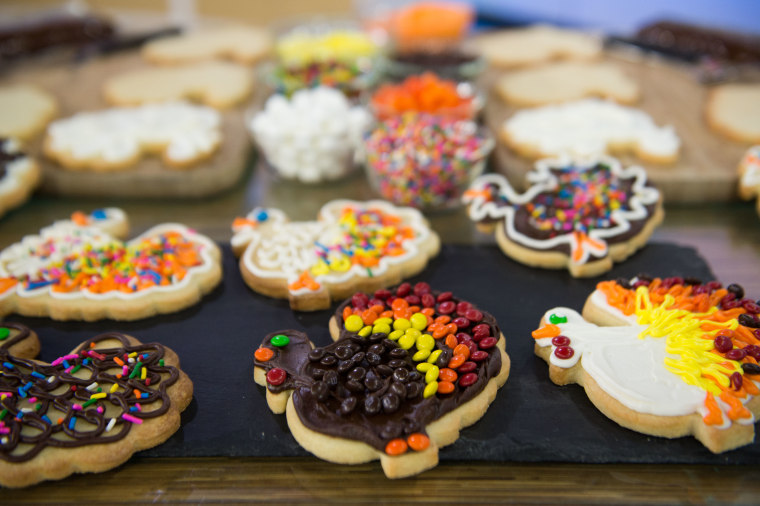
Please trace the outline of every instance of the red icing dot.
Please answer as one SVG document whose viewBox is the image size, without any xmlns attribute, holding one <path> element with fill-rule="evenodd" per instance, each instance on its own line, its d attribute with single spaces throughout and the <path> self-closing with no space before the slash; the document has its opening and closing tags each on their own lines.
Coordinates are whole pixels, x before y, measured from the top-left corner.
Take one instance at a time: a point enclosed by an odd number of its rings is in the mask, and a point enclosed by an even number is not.
<svg viewBox="0 0 760 506">
<path fill-rule="evenodd" d="M 552 344 L 557 347 L 562 346 L 566 346 L 570 344 L 570 340 L 567 336 L 561 335 L 559 335 L 552 338 Z"/>
<path fill-rule="evenodd" d="M 273 368 L 267 372 L 266 377 L 268 383 L 274 386 L 278 386 L 282 384 L 287 379 L 287 374 L 285 370 L 280 368 Z"/>
<path fill-rule="evenodd" d="M 555 349 L 555 354 L 558 358 L 563 360 L 571 358 L 574 354 L 573 348 L 569 346 L 560 346 Z"/>
</svg>

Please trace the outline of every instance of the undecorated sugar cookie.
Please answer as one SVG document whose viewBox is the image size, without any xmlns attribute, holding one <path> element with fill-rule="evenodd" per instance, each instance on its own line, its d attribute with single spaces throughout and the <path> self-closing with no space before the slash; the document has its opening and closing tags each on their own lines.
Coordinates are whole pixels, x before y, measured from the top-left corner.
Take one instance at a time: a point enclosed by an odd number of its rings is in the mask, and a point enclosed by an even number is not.
<svg viewBox="0 0 760 506">
<path fill-rule="evenodd" d="M 136 320 L 157 314 L 175 312 L 195 304 L 221 281 L 220 250 L 210 239 L 180 224 L 167 223 L 156 226 L 126 243 L 120 240 L 127 232 L 126 216 L 119 208 L 95 210 L 91 215 L 75 212 L 71 220 L 61 220 L 0 251 L 0 314 L 16 313 L 31 316 L 45 316 L 58 320 L 95 320 L 106 318 L 121 320 Z"/>
<path fill-rule="evenodd" d="M 0 137 L 13 137 L 27 142 L 43 131 L 48 122 L 56 115 L 58 108 L 56 99 L 44 90 L 31 85 L 20 84 L 0 87 L 0 131 Z"/>
<path fill-rule="evenodd" d="M 517 193 L 502 175 L 490 174 L 479 177 L 465 193 L 463 199 L 470 217 L 482 232 L 496 232 L 497 242 L 506 255 L 526 265 L 548 268 L 567 268 L 574 277 L 596 276 L 610 269 L 614 263 L 624 260 L 644 245 L 664 216 L 661 194 L 648 183 L 645 171 L 637 165 L 624 169 L 615 158 L 602 157 L 583 161 L 570 159 L 540 160 L 528 176 L 531 186 L 524 194 Z"/>
<path fill-rule="evenodd" d="M 387 478 L 399 478 L 415 475 L 438 464 L 438 449 L 457 441 L 461 429 L 474 423 L 482 417 L 509 375 L 510 359 L 504 350 L 505 340 L 494 317 L 448 292 L 433 292 L 427 283 L 405 283 L 392 290 L 382 289 L 370 294 L 357 293 L 340 305 L 330 322 L 330 333 L 335 343 L 317 348 L 302 331 L 284 330 L 268 334 L 254 355 L 254 380 L 266 389 L 267 402 L 274 413 L 285 413 L 293 437 L 307 450 L 327 461 L 344 464 L 357 464 L 379 459 Z"/>
<path fill-rule="evenodd" d="M 745 297 L 742 287 L 735 284 L 724 287 L 718 282 L 675 277 L 662 279 L 640 276 L 630 280 L 600 282 L 586 301 L 582 315 L 571 309 L 562 307 L 550 309 L 542 318 L 540 328 L 533 332 L 536 354 L 548 362 L 550 379 L 558 385 L 577 383 L 583 387 L 592 403 L 607 416 L 622 426 L 645 434 L 669 438 L 692 435 L 713 453 L 720 453 L 751 443 L 754 438 L 754 419 L 760 412 L 760 335 L 759 304 Z"/>
<path fill-rule="evenodd" d="M 153 63 L 171 65 L 186 63 L 217 58 L 226 58 L 242 64 L 253 64 L 268 55 L 272 48 L 272 42 L 271 35 L 265 30 L 257 27 L 238 25 L 240 26 L 227 26 L 197 30 L 171 37 L 160 38 L 145 44 L 142 49 L 142 54 L 144 58 Z"/>
<path fill-rule="evenodd" d="M 62 479 L 74 473 L 102 472 L 120 465 L 129 459 L 135 452 L 161 444 L 180 428 L 180 414 L 191 401 L 193 389 L 191 380 L 179 368 L 179 360 L 173 351 L 157 343 L 142 344 L 135 338 L 111 331 L 81 343 L 69 354 L 58 358 L 49 364 L 33 360 L 0 346 L 0 484 L 5 487 L 23 487 L 47 480 Z"/>
<path fill-rule="evenodd" d="M 706 120 L 712 129 L 729 138 L 740 142 L 755 143 L 760 143 L 760 84 L 736 83 L 730 83 L 716 86 L 712 88 L 709 94 L 705 111 Z"/>
<path fill-rule="evenodd" d="M 569 154 L 579 156 L 589 156 L 607 153 L 631 153 L 648 162 L 667 164 L 677 161 L 680 145 L 680 139 L 671 126 L 658 127 L 648 114 L 638 109 L 622 106 L 610 101 L 591 98 L 559 104 L 521 110 L 506 120 L 501 130 L 501 139 L 523 157 L 537 158 Z"/>
<path fill-rule="evenodd" d="M 233 222 L 232 250 L 240 257 L 240 269 L 246 283 L 255 291 L 271 297 L 289 299 L 292 309 L 307 311 L 329 308 L 332 301 L 347 297 L 358 290 L 371 291 L 391 285 L 420 272 L 439 251 L 440 240 L 419 211 L 408 207 L 397 207 L 383 201 L 368 201 L 334 200 L 323 206 L 316 221 L 288 222 L 284 213 L 276 209 L 256 208 L 245 218 L 238 218 Z"/>
</svg>

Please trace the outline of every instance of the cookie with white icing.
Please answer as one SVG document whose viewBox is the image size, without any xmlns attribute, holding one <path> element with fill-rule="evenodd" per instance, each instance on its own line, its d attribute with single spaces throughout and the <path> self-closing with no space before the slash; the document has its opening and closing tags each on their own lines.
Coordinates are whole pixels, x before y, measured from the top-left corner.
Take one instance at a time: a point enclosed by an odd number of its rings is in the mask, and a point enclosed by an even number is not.
<svg viewBox="0 0 760 506">
<path fill-rule="evenodd" d="M 759 304 L 745 297 L 740 285 L 723 286 L 718 282 L 703 283 L 693 279 L 641 277 L 627 280 L 601 282 L 585 303 L 582 315 L 571 309 L 562 307 L 551 309 L 543 315 L 540 328 L 533 332 L 536 354 L 548 362 L 551 381 L 559 385 L 574 383 L 583 386 L 591 402 L 604 414 L 622 426 L 646 434 L 670 438 L 692 435 L 713 453 L 720 453 L 751 443 L 754 438 L 754 419 L 760 412 L 760 333 Z"/>
<path fill-rule="evenodd" d="M 0 217 L 9 210 L 22 204 L 27 200 L 40 180 L 40 170 L 38 164 L 31 158 L 21 151 L 19 144 L 15 139 L 0 137 Z"/>
<path fill-rule="evenodd" d="M 708 124 L 713 130 L 735 141 L 750 143 L 760 143 L 760 84 L 754 83 L 730 83 L 716 86 L 710 90 L 705 109 L 705 117 Z"/>
<path fill-rule="evenodd" d="M 114 108 L 91 112 L 83 112 L 54 122 L 49 125 L 44 143 L 44 154 L 68 170 L 108 171 L 125 169 L 137 164 L 145 155 L 158 154 L 168 168 L 187 168 L 213 155 L 222 141 L 221 120 L 219 112 L 209 107 L 180 102 L 166 102 L 135 107 Z"/>
<path fill-rule="evenodd" d="M 520 110 L 505 121 L 500 132 L 501 139 L 521 156 L 532 158 L 539 158 L 568 154 L 576 156 L 590 156 L 602 154 L 631 153 L 648 162 L 667 164 L 677 161 L 680 147 L 680 140 L 672 126 L 658 126 L 648 114 L 639 109 L 622 106 L 613 102 L 591 98 L 559 104 Z"/>
<path fill-rule="evenodd" d="M 103 93 L 109 103 L 119 106 L 133 106 L 175 100 L 193 100 L 212 107 L 223 109 L 238 105 L 249 97 L 253 89 L 253 74 L 249 68 L 231 62 L 210 61 L 175 67 L 143 68 L 110 77 L 103 85 Z"/>
<path fill-rule="evenodd" d="M 174 65 L 218 58 L 223 58 L 232 60 L 242 64 L 253 64 L 265 57 L 271 52 L 273 45 L 272 37 L 267 30 L 251 26 L 238 25 L 234 26 L 224 26 L 191 31 L 176 36 L 160 38 L 145 44 L 142 49 L 142 56 L 149 62 L 166 65 Z"/>
<path fill-rule="evenodd" d="M 118 208 L 95 210 L 92 214 L 74 213 L 70 220 L 61 220 L 41 230 L 38 235 L 29 235 L 0 252 L 0 314 L 16 313 L 31 316 L 45 316 L 58 320 L 96 320 L 106 318 L 121 320 L 136 320 L 154 315 L 179 311 L 196 303 L 221 281 L 220 251 L 213 241 L 181 224 L 167 223 L 155 226 L 127 243 L 119 239 L 127 233 L 126 215 Z"/>
<path fill-rule="evenodd" d="M 189 378 L 179 367 L 179 359 L 172 350 L 157 343 L 143 344 L 133 337 L 110 331 L 83 342 L 70 353 L 58 358 L 49 364 L 24 357 L 0 346 L 0 410 L 3 414 L 0 424 L 0 485 L 13 488 L 29 486 L 42 481 L 62 479 L 74 473 L 101 472 L 121 465 L 136 452 L 162 443 L 179 429 L 181 413 L 192 400 L 193 386 Z"/>
<path fill-rule="evenodd" d="M 43 131 L 48 122 L 54 118 L 58 111 L 57 100 L 47 92 L 35 86 L 22 84 L 0 87 L 0 111 L 0 137 L 11 137 L 26 141 L 30 140 Z"/>
<path fill-rule="evenodd" d="M 495 85 L 496 91 L 505 102 L 521 107 L 545 105 L 590 97 L 599 97 L 612 100 L 624 104 L 632 104 L 638 101 L 640 94 L 639 84 L 625 74 L 619 67 L 609 63 L 581 62 L 560 62 L 508 73 L 501 77 Z"/>
<path fill-rule="evenodd" d="M 554 269 L 567 268 L 574 277 L 586 277 L 598 275 L 610 269 L 614 262 L 620 262 L 644 246 L 654 229 L 664 217 L 661 194 L 648 183 L 645 171 L 639 166 L 624 168 L 615 158 L 601 157 L 587 160 L 560 159 L 539 161 L 528 175 L 531 186 L 524 194 L 517 193 L 503 175 L 489 174 L 477 178 L 463 196 L 470 217 L 482 232 L 491 233 L 495 231 L 498 244 L 507 256 L 527 265 Z"/>
<path fill-rule="evenodd" d="M 440 240 L 419 211 L 409 207 L 398 207 L 383 201 L 360 202 L 348 200 L 334 200 L 323 206 L 316 221 L 290 222 L 282 211 L 257 207 L 245 218 L 237 218 L 233 224 L 232 248 L 240 257 L 240 268 L 245 282 L 255 291 L 271 297 L 289 299 L 292 309 L 307 311 L 329 308 L 332 300 L 345 298 L 358 290 L 371 291 L 391 285 L 420 272 L 439 251 Z"/>
<path fill-rule="evenodd" d="M 747 151 L 739 166 L 740 181 L 739 186 L 739 194 L 743 199 L 748 200 L 760 196 L 760 145 L 754 146 Z M 760 213 L 760 198 L 757 198 L 757 205 L 758 213 Z"/>
<path fill-rule="evenodd" d="M 603 48 L 601 39 L 594 35 L 574 30 L 565 29 L 544 25 L 537 25 L 529 27 L 503 30 L 484 34 L 475 38 L 474 43 L 489 63 L 494 66 L 510 68 L 537 64 L 555 60 L 591 60 L 601 57 Z"/>
</svg>

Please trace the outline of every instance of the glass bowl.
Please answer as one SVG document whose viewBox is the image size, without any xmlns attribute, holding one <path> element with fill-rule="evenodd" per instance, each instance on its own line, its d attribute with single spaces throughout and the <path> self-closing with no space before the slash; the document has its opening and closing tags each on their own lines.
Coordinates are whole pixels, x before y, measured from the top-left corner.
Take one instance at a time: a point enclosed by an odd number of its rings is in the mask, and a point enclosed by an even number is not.
<svg viewBox="0 0 760 506">
<path fill-rule="evenodd" d="M 478 126 L 472 121 L 463 121 L 437 116 L 415 114 L 411 113 L 377 122 L 366 136 L 363 151 L 366 172 L 370 185 L 381 197 L 398 205 L 409 206 L 426 211 L 453 209 L 462 206 L 461 197 L 474 179 L 483 173 L 486 163 L 495 143 L 487 129 Z"/>
<path fill-rule="evenodd" d="M 392 88 L 403 89 L 410 79 L 433 75 L 430 72 L 409 76 L 400 83 L 385 83 L 377 87 L 370 93 L 366 93 L 368 108 L 376 118 L 382 120 L 410 112 L 431 114 L 456 119 L 469 120 L 477 118 L 483 108 L 485 101 L 482 93 L 470 82 L 465 81 L 459 82 L 446 79 L 439 79 L 439 81 L 454 84 L 456 95 L 465 101 L 453 106 L 439 104 L 430 93 L 425 93 L 405 102 L 394 105 L 382 102 L 377 98 L 386 90 Z"/>
</svg>

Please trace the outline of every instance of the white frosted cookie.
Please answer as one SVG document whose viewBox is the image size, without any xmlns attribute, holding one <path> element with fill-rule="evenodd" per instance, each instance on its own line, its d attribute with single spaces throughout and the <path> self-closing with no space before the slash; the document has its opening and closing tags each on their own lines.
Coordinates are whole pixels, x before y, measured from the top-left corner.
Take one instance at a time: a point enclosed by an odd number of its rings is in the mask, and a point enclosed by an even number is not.
<svg viewBox="0 0 760 506">
<path fill-rule="evenodd" d="M 760 143 L 760 84 L 733 83 L 716 86 L 710 90 L 705 111 L 706 120 L 712 129 L 736 141 L 754 143 Z"/>
<path fill-rule="evenodd" d="M 490 64 L 499 67 L 514 67 L 532 65 L 558 59 L 572 59 L 587 60 L 599 58 L 602 53 L 602 43 L 601 39 L 593 35 L 574 30 L 564 29 L 543 25 L 536 25 L 529 27 L 503 30 L 485 34 L 474 39 L 476 45 L 482 54 Z"/>
<path fill-rule="evenodd" d="M 748 150 L 740 163 L 739 168 L 740 179 L 739 188 L 739 194 L 743 199 L 748 200 L 754 197 L 760 196 L 760 146 L 754 146 Z M 760 198 L 757 199 L 758 214 L 760 212 Z"/>
<path fill-rule="evenodd" d="M 723 288 L 719 282 L 705 282 L 675 278 L 649 278 L 601 282 L 586 301 L 582 316 L 571 308 L 558 307 L 544 313 L 540 328 L 533 332 L 536 354 L 548 362 L 550 379 L 557 385 L 576 383 L 583 386 L 590 400 L 602 413 L 622 426 L 645 434 L 669 438 L 692 435 L 715 454 L 753 443 L 755 418 L 760 412 L 760 348 L 755 334 L 760 308 L 753 300 L 744 298 L 744 291 L 738 284 Z"/>
<path fill-rule="evenodd" d="M 58 120 L 49 125 L 44 144 L 44 153 L 67 169 L 102 171 L 125 169 L 135 164 L 144 156 L 150 154 L 159 154 L 165 165 L 174 168 L 185 168 L 211 156 L 222 142 L 220 114 L 212 108 L 180 102 L 168 102 L 129 108 L 114 108 L 91 112 L 83 112 L 67 118 Z"/>
<path fill-rule="evenodd" d="M 273 48 L 272 38 L 268 31 L 255 27 L 241 25 L 202 29 L 175 36 L 162 38 L 149 42 L 142 47 L 142 54 L 148 61 L 159 64 L 179 64 L 217 58 L 225 58 L 244 64 L 252 64 L 267 56 Z"/>
<path fill-rule="evenodd" d="M 40 178 L 40 172 L 38 164 L 31 158 L 22 152 L 18 142 L 14 139 L 0 137 L 0 217 L 9 210 L 25 202 L 39 182 Z"/>
<path fill-rule="evenodd" d="M 58 110 L 57 102 L 53 96 L 35 86 L 20 84 L 0 87 L 0 130 L 0 137 L 14 137 L 24 141 L 29 140 L 44 130 L 49 121 L 55 116 Z"/>
<path fill-rule="evenodd" d="M 630 78 L 617 66 L 607 63 L 581 62 L 557 62 L 538 67 L 510 72 L 501 77 L 495 85 L 499 96 L 508 103 L 519 106 L 535 106 L 580 99 L 593 96 L 614 100 L 619 103 L 632 104 L 639 100 L 640 92 L 638 84 Z"/>
<path fill-rule="evenodd" d="M 292 309 L 307 311 L 329 308 L 332 301 L 350 296 L 357 290 L 373 291 L 396 283 L 421 271 L 440 249 L 440 240 L 419 211 L 408 207 L 398 207 L 383 201 L 358 202 L 349 200 L 333 200 L 323 206 L 316 221 L 288 222 L 286 215 L 277 209 L 256 208 L 245 218 L 237 218 L 233 223 L 232 249 L 240 257 L 241 273 L 246 283 L 255 291 L 271 297 L 289 299 Z"/>
<path fill-rule="evenodd" d="M 500 132 L 502 140 L 520 155 L 531 158 L 551 157 L 566 154 L 585 157 L 608 153 L 632 153 L 643 160 L 655 163 L 672 163 L 677 160 L 681 142 L 672 126 L 658 127 L 647 113 L 635 108 L 625 107 L 610 101 L 590 98 L 560 104 L 520 110 L 505 121 Z"/>
<path fill-rule="evenodd" d="M 170 101 L 184 99 L 196 101 L 215 108 L 229 108 L 242 102 L 249 97 L 253 89 L 253 76 L 249 68 L 231 62 L 210 61 L 175 67 L 148 68 L 136 70 L 111 77 L 103 85 L 104 96 L 109 103 L 120 106 L 142 105 L 146 103 Z"/>
<path fill-rule="evenodd" d="M 127 233 L 126 215 L 118 208 L 99 209 L 89 215 L 74 213 L 70 220 L 59 221 L 41 230 L 38 235 L 28 235 L 0 252 L 0 315 L 14 313 L 31 316 L 45 316 L 59 320 L 96 320 L 100 319 L 133 320 L 178 311 L 196 303 L 221 281 L 220 251 L 213 241 L 180 224 L 168 223 L 158 225 L 126 243 L 119 238 Z"/>
</svg>

